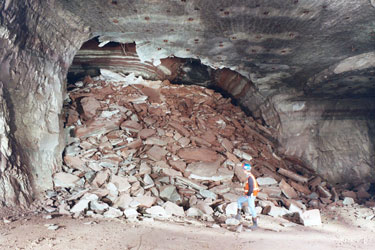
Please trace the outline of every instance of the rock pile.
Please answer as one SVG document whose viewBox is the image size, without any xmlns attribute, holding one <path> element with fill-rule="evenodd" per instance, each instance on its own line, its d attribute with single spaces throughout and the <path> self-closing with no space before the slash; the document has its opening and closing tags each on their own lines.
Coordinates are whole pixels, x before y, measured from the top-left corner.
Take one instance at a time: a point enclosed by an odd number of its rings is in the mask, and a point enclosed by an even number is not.
<svg viewBox="0 0 375 250">
<path fill-rule="evenodd" d="M 257 212 L 272 216 L 298 215 L 298 222 L 307 225 L 320 225 L 319 210 L 307 210 L 307 208 L 321 208 L 340 199 L 334 188 L 317 177 L 309 175 L 307 171 L 303 172 L 297 163 L 283 159 L 274 152 L 275 146 L 271 140 L 273 132 L 248 116 L 238 107 L 231 104 L 231 100 L 212 90 L 196 86 L 175 86 L 166 81 L 146 81 L 133 75 L 123 76 L 107 70 L 101 70 L 102 75 L 94 78 L 89 77 L 68 87 L 69 93 L 66 104 L 66 121 L 65 126 L 67 147 L 64 152 L 64 165 L 62 171 L 54 175 L 55 190 L 47 191 L 46 211 L 75 216 L 90 216 L 96 218 L 116 218 L 121 217 L 131 220 L 154 218 L 184 219 L 195 218 L 223 226 L 239 224 L 233 217 L 237 210 L 236 199 L 243 193 L 241 183 L 245 178 L 240 167 L 242 162 L 252 162 L 253 170 L 261 188 L 257 201 Z"/>
</svg>

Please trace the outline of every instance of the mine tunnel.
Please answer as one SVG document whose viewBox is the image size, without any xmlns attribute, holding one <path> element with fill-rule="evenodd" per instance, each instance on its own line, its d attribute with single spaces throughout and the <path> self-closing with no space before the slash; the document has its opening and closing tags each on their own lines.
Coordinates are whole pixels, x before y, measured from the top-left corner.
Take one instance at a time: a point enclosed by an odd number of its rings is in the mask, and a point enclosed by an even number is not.
<svg viewBox="0 0 375 250">
<path fill-rule="evenodd" d="M 360 0 L 356 2 L 309 0 L 279 2 L 275 0 L 259 1 L 75 1 L 57 0 L 49 2 L 12 0 L 0 2 L 0 144 L 0 199 L 3 209 L 44 211 L 73 217 L 120 218 L 131 221 L 164 216 L 189 217 L 226 227 L 233 226 L 237 199 L 242 193 L 242 184 L 246 179 L 241 169 L 242 163 L 249 163 L 261 189 L 255 203 L 258 214 L 271 217 L 282 217 L 299 224 L 304 224 L 302 214 L 314 211 L 313 217 L 331 208 L 353 206 L 374 207 L 375 181 L 375 57 L 374 0 Z"/>
</svg>

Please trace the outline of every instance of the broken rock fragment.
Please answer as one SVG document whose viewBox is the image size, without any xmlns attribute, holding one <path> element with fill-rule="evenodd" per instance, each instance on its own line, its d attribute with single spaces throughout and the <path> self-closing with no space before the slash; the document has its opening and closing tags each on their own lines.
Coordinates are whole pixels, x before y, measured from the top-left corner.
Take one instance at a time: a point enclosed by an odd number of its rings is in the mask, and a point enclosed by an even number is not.
<svg viewBox="0 0 375 250">
<path fill-rule="evenodd" d="M 165 210 L 167 215 L 173 215 L 182 217 L 186 215 L 185 214 L 183 207 L 181 207 L 176 204 L 169 201 L 168 201 L 162 205 Z"/>
<path fill-rule="evenodd" d="M 306 211 L 301 215 L 300 220 L 301 218 L 301 223 L 305 226 L 321 226 L 322 224 L 321 220 L 320 211 L 317 209 L 314 209 Z"/>
<path fill-rule="evenodd" d="M 82 117 L 86 120 L 88 120 L 92 118 L 96 115 L 96 111 L 101 107 L 100 102 L 93 97 L 85 97 L 80 100 L 80 102 L 83 112 Z"/>
<path fill-rule="evenodd" d="M 55 187 L 62 187 L 66 188 L 71 187 L 75 187 L 77 182 L 81 179 L 77 176 L 72 174 L 61 172 L 60 173 L 56 173 L 54 176 L 54 181 Z"/>
<path fill-rule="evenodd" d="M 279 183 L 279 186 L 284 195 L 288 198 L 293 199 L 297 198 L 298 196 L 298 195 L 294 189 L 287 183 L 286 183 L 284 179 Z"/>
<path fill-rule="evenodd" d="M 190 174 L 189 178 L 200 180 L 217 181 L 228 181 L 232 179 L 234 174 L 233 171 L 229 171 L 228 169 L 221 167 L 219 162 L 194 162 L 196 163 L 192 163 L 187 166 L 186 171 L 190 172 Z"/>
<path fill-rule="evenodd" d="M 219 159 L 219 155 L 214 151 L 211 150 L 207 148 L 182 148 L 184 149 L 180 149 L 177 153 L 179 157 L 185 160 L 199 161 L 208 162 L 215 162 Z"/>
<path fill-rule="evenodd" d="M 149 151 L 148 149 L 147 154 L 149 158 L 155 161 L 159 161 L 163 159 L 168 152 L 164 149 L 158 146 L 153 146 Z"/>
</svg>

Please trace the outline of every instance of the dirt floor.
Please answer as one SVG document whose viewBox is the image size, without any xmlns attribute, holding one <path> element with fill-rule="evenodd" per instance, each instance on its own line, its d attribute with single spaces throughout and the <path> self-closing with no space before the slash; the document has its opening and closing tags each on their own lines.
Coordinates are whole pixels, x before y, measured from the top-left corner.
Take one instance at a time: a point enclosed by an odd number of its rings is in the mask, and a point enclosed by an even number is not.
<svg viewBox="0 0 375 250">
<path fill-rule="evenodd" d="M 370 249 L 375 249 L 375 222 L 373 217 L 375 210 L 368 208 L 337 208 L 333 211 L 322 213 L 323 225 L 319 227 L 306 227 L 290 223 L 285 220 L 262 215 L 259 218 L 259 229 L 252 231 L 248 230 L 244 227 L 241 233 L 218 227 L 212 227 L 212 224 L 192 220 L 170 221 L 161 221 L 157 220 L 137 222 L 127 222 L 123 220 L 101 220 L 89 218 L 75 219 L 68 217 L 51 217 L 46 214 L 38 214 L 4 218 L 0 223 L 0 249 L 108 249 L 112 250 L 119 249 L 217 249 L 275 249 L 279 250 L 288 249 L 359 249 L 363 250 Z M 58 225 L 57 230 L 52 227 Z"/>
</svg>

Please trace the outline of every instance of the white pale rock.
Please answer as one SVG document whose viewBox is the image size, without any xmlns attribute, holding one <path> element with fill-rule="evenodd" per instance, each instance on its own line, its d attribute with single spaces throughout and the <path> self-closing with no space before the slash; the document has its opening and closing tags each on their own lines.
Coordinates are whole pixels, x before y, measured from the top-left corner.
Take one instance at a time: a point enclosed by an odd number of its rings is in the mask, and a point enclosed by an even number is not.
<svg viewBox="0 0 375 250">
<path fill-rule="evenodd" d="M 273 217 L 281 217 L 289 212 L 288 211 L 288 210 L 282 207 L 271 206 L 270 210 L 267 214 Z"/>
<path fill-rule="evenodd" d="M 218 194 L 224 194 L 229 192 L 230 191 L 230 187 L 226 185 L 219 185 L 221 186 L 216 186 L 208 190 L 210 190 L 210 191 L 215 193 Z"/>
<path fill-rule="evenodd" d="M 303 212 L 303 210 L 294 204 L 292 204 L 294 203 L 290 204 L 289 209 L 288 208 L 289 213 L 297 213 L 302 214 Z"/>
<path fill-rule="evenodd" d="M 240 150 L 236 149 L 234 149 L 233 153 L 238 157 L 247 161 L 251 161 L 252 160 L 252 156 L 251 156 L 248 154 Z"/>
<path fill-rule="evenodd" d="M 185 214 L 184 209 L 176 204 L 169 201 L 167 201 L 167 202 L 163 204 L 163 208 L 164 208 L 167 214 L 168 215 L 182 216 L 181 217 L 185 216 Z"/>
<path fill-rule="evenodd" d="M 278 184 L 276 180 L 274 178 L 268 177 L 260 177 L 256 179 L 259 186 L 272 185 L 276 185 Z"/>
<path fill-rule="evenodd" d="M 200 210 L 198 208 L 192 207 L 190 208 L 186 211 L 186 216 L 191 217 L 199 217 L 203 215 L 204 213 Z"/>
<path fill-rule="evenodd" d="M 146 186 L 147 185 L 154 185 L 154 181 L 153 180 L 150 176 L 149 174 L 145 174 L 143 180 Z"/>
<path fill-rule="evenodd" d="M 60 173 L 56 173 L 54 176 L 54 181 L 55 187 L 65 187 L 63 188 L 75 187 L 76 185 L 76 183 L 81 179 L 77 176 L 72 174 L 61 172 Z"/>
<path fill-rule="evenodd" d="M 225 209 L 225 214 L 228 216 L 236 215 L 237 213 L 238 207 L 237 202 L 232 202 L 228 204 Z"/>
<path fill-rule="evenodd" d="M 346 205 L 353 205 L 354 203 L 354 199 L 350 197 L 345 197 L 343 201 L 343 204 Z"/>
<path fill-rule="evenodd" d="M 314 210 L 309 210 L 304 212 L 301 216 L 300 219 L 301 219 L 301 223 L 305 226 L 320 226 L 322 225 L 320 213 L 319 209 L 312 209 Z"/>
<path fill-rule="evenodd" d="M 139 176 L 140 174 L 141 176 L 145 174 L 151 174 L 151 167 L 148 166 L 147 163 L 141 163 L 139 172 Z"/>
<path fill-rule="evenodd" d="M 214 192 L 207 190 L 200 190 L 199 193 L 201 195 L 205 198 L 210 198 L 214 200 L 218 199 L 217 198 L 217 196 Z"/>
<path fill-rule="evenodd" d="M 131 187 L 127 178 L 125 177 L 114 175 L 112 175 L 111 180 L 111 181 L 117 188 L 119 193 L 120 192 L 124 192 L 128 191 Z"/>
<path fill-rule="evenodd" d="M 107 211 L 102 215 L 106 218 L 117 218 L 122 216 L 123 214 L 124 213 L 120 210 L 115 208 L 109 207 L 108 211 Z"/>
<path fill-rule="evenodd" d="M 106 189 L 109 190 L 109 194 L 107 195 L 107 199 L 108 197 L 113 203 L 115 200 L 118 196 L 118 190 L 115 184 L 114 184 L 110 182 L 106 185 Z"/>
<path fill-rule="evenodd" d="M 210 215 L 212 215 L 214 213 L 213 209 L 204 201 L 198 201 L 197 205 L 195 206 L 200 210 L 205 214 Z"/>
<path fill-rule="evenodd" d="M 227 218 L 225 222 L 225 224 L 229 225 L 230 226 L 236 226 L 240 224 L 240 221 L 234 218 Z"/>
<path fill-rule="evenodd" d="M 103 213 L 105 210 L 109 208 L 109 205 L 106 203 L 98 201 L 91 201 L 90 204 L 90 209 L 96 212 L 97 213 Z"/>
<path fill-rule="evenodd" d="M 79 213 L 85 210 L 86 209 L 88 209 L 88 205 L 90 201 L 91 200 L 84 199 L 82 199 L 78 201 L 79 202 L 75 204 L 70 210 L 71 213 Z"/>
<path fill-rule="evenodd" d="M 275 206 L 273 202 L 266 200 L 259 200 L 258 203 L 261 207 L 265 208 L 265 207 L 269 206 L 273 207 L 271 206 Z"/>
<path fill-rule="evenodd" d="M 153 217 L 166 217 L 168 216 L 164 208 L 160 206 L 153 206 L 151 207 L 146 209 L 146 213 L 150 214 Z"/>
<path fill-rule="evenodd" d="M 134 200 L 138 202 L 139 202 L 139 207 L 144 207 L 148 208 L 152 206 L 156 201 L 156 198 L 155 197 L 147 196 L 137 196 L 139 197 L 134 197 Z"/>
<path fill-rule="evenodd" d="M 130 205 L 133 200 L 133 199 L 129 194 L 125 193 L 123 193 L 116 199 L 113 205 L 113 207 L 123 209 L 121 210 L 125 210 L 126 208 L 130 207 Z"/>
<path fill-rule="evenodd" d="M 105 69 L 100 69 L 100 72 L 104 79 L 116 82 L 120 81 L 125 82 L 126 82 L 126 76 L 121 75 L 123 74 L 116 73 L 112 71 Z"/>
<path fill-rule="evenodd" d="M 160 188 L 160 198 L 161 198 L 168 201 L 176 202 L 180 200 L 181 200 L 181 198 L 177 191 L 175 186 L 173 185 L 167 185 Z"/>
<path fill-rule="evenodd" d="M 138 213 L 136 209 L 134 208 L 126 208 L 124 211 L 124 213 L 125 217 L 129 219 L 130 218 L 134 218 L 138 216 Z"/>
<path fill-rule="evenodd" d="M 82 199 L 85 199 L 91 201 L 95 201 L 99 199 L 98 195 L 91 193 L 86 193 L 83 197 Z"/>
</svg>

